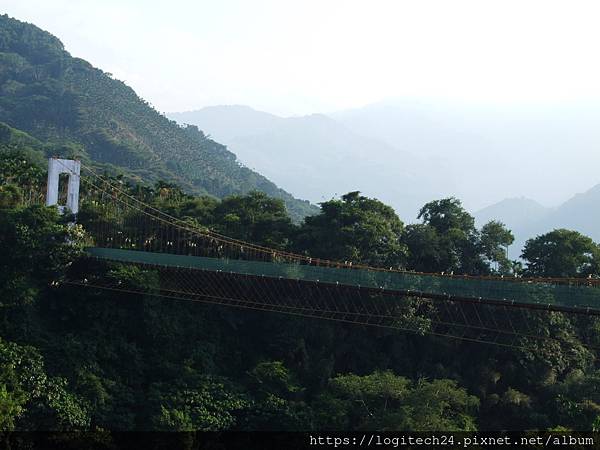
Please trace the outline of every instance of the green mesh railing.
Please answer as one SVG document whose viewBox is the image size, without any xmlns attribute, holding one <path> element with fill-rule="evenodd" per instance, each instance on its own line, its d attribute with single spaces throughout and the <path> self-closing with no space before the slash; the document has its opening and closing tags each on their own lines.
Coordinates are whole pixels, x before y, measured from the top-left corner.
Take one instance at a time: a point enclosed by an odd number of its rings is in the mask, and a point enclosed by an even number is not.
<svg viewBox="0 0 600 450">
<path fill-rule="evenodd" d="M 583 284 L 567 283 L 560 284 L 541 281 L 505 281 L 497 279 L 467 278 L 405 272 L 394 272 L 359 269 L 320 267 L 299 264 L 266 262 L 212 258 L 94 247 L 88 249 L 89 254 L 94 257 L 122 262 L 227 272 L 238 274 L 328 283 L 404 292 L 411 291 L 434 296 L 446 296 L 457 298 L 479 299 L 537 305 L 551 305 L 556 307 L 577 309 L 581 308 L 600 311 L 600 288 Z"/>
</svg>

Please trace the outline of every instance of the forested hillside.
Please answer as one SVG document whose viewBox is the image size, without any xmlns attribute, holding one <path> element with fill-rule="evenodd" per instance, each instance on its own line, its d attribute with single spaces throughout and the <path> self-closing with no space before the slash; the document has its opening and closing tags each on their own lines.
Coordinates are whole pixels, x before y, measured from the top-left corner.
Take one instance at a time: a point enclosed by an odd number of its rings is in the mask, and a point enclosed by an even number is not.
<svg viewBox="0 0 600 450">
<path fill-rule="evenodd" d="M 0 149 L 0 430 L 182 430 L 436 430 L 593 429 L 600 425 L 600 397 L 598 393 L 598 318 L 546 312 L 539 316 L 523 311 L 530 335 L 561 337 L 561 341 L 525 338 L 517 347 L 494 346 L 432 336 L 248 310 L 238 310 L 146 295 L 98 290 L 66 284 L 71 271 L 81 270 L 128 285 L 150 286 L 157 280 L 155 270 L 82 259 L 86 224 L 103 206 L 91 204 L 80 212 L 83 225 L 73 227 L 51 207 L 27 206 L 27 185 L 42 184 L 46 174 L 32 163 L 30 155 L 17 149 L 27 137 L 7 128 L 12 140 Z M 481 274 L 521 274 L 539 276 L 600 276 L 600 247 L 577 232 L 561 230 L 541 236 L 527 243 L 524 268 L 506 261 L 503 249 L 514 237 L 501 225 L 492 221 L 479 229 L 457 199 L 431 201 L 421 209 L 420 223 L 406 226 L 388 205 L 352 192 L 323 204 L 320 213 L 295 226 L 281 201 L 256 192 L 222 199 L 186 195 L 177 186 L 162 184 L 142 190 L 126 182 L 123 188 L 175 216 L 200 223 L 229 236 L 300 253 L 417 270 Z"/>
<path fill-rule="evenodd" d="M 153 182 L 159 179 L 174 181 L 190 192 L 205 193 L 218 197 L 257 190 L 284 200 L 293 217 L 298 219 L 315 210 L 309 203 L 295 199 L 262 176 L 237 163 L 235 155 L 222 145 L 206 137 L 204 133 L 193 126 L 181 127 L 160 114 L 126 85 L 81 59 L 72 57 L 57 38 L 33 25 L 0 15 L 0 120 L 45 142 L 68 145 L 62 151 L 127 170 L 142 181 Z"/>
</svg>

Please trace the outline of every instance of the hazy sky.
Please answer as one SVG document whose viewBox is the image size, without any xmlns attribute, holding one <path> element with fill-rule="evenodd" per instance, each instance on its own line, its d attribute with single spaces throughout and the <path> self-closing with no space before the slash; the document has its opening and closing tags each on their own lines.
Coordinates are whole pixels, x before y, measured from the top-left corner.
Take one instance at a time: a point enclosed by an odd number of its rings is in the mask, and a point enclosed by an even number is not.
<svg viewBox="0 0 600 450">
<path fill-rule="evenodd" d="M 600 1 L 475 1 L 445 0 L 441 1 L 267 0 L 155 1 L 143 0 L 2 0 L 1 11 L 22 20 L 31 22 L 57 35 L 72 54 L 83 58 L 128 83 L 159 110 L 168 112 L 193 109 L 214 104 L 245 104 L 282 115 L 323 112 L 360 106 L 389 97 L 436 97 L 487 102 L 553 101 L 600 97 L 600 61 L 598 57 Z"/>
</svg>

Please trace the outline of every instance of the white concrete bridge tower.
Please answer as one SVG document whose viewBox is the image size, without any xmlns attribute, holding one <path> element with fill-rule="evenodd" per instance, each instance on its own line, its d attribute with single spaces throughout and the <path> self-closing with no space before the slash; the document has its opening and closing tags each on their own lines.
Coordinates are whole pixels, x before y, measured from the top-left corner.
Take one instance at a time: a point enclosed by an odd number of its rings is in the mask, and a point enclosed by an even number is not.
<svg viewBox="0 0 600 450">
<path fill-rule="evenodd" d="M 81 164 L 79 160 L 73 160 L 54 158 L 49 158 L 46 203 L 47 206 L 57 205 L 61 214 L 67 209 L 74 214 L 78 214 L 79 202 L 80 170 Z M 60 174 L 65 173 L 69 175 L 68 182 L 67 196 L 66 205 L 58 205 L 59 189 L 59 184 Z"/>
</svg>

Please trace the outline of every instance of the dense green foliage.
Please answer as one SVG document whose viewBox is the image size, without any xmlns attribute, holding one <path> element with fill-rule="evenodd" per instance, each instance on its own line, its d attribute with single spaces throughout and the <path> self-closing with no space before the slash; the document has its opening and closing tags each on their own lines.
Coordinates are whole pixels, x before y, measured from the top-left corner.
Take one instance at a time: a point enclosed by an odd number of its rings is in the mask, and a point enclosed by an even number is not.
<svg viewBox="0 0 600 450">
<path fill-rule="evenodd" d="M 354 192 L 343 195 L 341 200 L 332 200 L 321 204 L 321 213 L 312 217 L 308 217 L 300 228 L 297 237 L 297 251 L 306 250 L 310 256 L 341 261 L 359 262 L 376 266 L 386 266 L 403 267 L 406 259 L 406 249 L 402 241 L 403 224 L 394 212 L 392 208 L 376 200 L 360 196 L 360 192 Z"/>
<path fill-rule="evenodd" d="M 527 241 L 523 251 L 523 258 L 527 259 L 526 273 L 531 276 L 568 277 L 588 276 L 597 275 L 600 270 L 600 248 L 590 238 L 575 231 L 558 229 Z"/>
<path fill-rule="evenodd" d="M 422 223 L 408 226 L 406 232 L 406 242 L 411 250 L 408 263 L 409 267 L 418 271 L 431 272 L 451 272 L 473 274 L 487 274 L 491 272 L 508 273 L 511 265 L 505 255 L 504 248 L 512 243 L 514 239 L 511 232 L 498 222 L 490 222 L 483 226 L 481 230 L 476 229 L 473 217 L 463 209 L 460 200 L 453 198 L 448 198 L 427 203 L 421 210 L 418 217 L 422 219 Z"/>
<path fill-rule="evenodd" d="M 194 126 L 182 128 L 158 112 L 126 85 L 81 59 L 72 57 L 57 38 L 33 25 L 21 22 L 4 15 L 0 17 L 0 121 L 51 144 L 47 151 L 51 156 L 58 146 L 62 156 L 76 156 L 102 164 L 113 169 L 124 168 L 134 179 L 152 182 L 161 179 L 175 181 L 190 192 L 205 193 L 218 197 L 258 190 L 284 200 L 292 216 L 296 220 L 316 210 L 307 202 L 297 200 L 262 176 L 239 164 L 235 156 L 222 145 L 210 139 Z"/>
<path fill-rule="evenodd" d="M 10 200 L 0 208 L 0 425 L 1 429 L 18 429 L 289 430 L 325 429 L 434 430 L 593 428 L 600 423 L 600 400 L 597 395 L 597 353 L 582 345 L 583 341 L 598 345 L 600 325 L 596 320 L 551 313 L 531 318 L 532 334 L 559 335 L 572 344 L 564 347 L 553 341 L 530 341 L 527 349 L 497 347 L 388 330 L 182 302 L 142 295 L 79 288 L 62 283 L 66 273 L 82 264 L 97 264 L 78 259 L 85 230 L 71 227 L 54 210 Z M 502 249 L 513 239 L 509 231 L 494 221 L 479 230 L 455 198 L 431 202 L 423 208 L 422 223 L 405 227 L 392 210 L 381 202 L 352 193 L 322 204 L 321 213 L 294 226 L 281 201 L 256 192 L 218 199 L 186 195 L 175 184 L 159 183 L 152 187 L 124 185 L 133 194 L 174 215 L 236 237 L 316 256 L 333 256 L 358 262 L 381 263 L 418 270 L 454 270 L 491 274 L 510 270 Z M 597 265 L 588 264 L 588 253 L 596 255 L 597 245 L 575 233 L 561 231 L 537 238 L 541 242 L 568 242 L 573 256 L 540 250 L 535 240 L 527 245 L 525 268 L 543 276 L 566 261 L 569 274 L 598 276 Z M 0 188 L 20 187 L 20 180 L 43 178 L 25 152 L 0 157 Z M 118 265 L 107 267 L 100 263 L 85 270 L 151 289 L 158 282 L 152 271 Z"/>
</svg>

